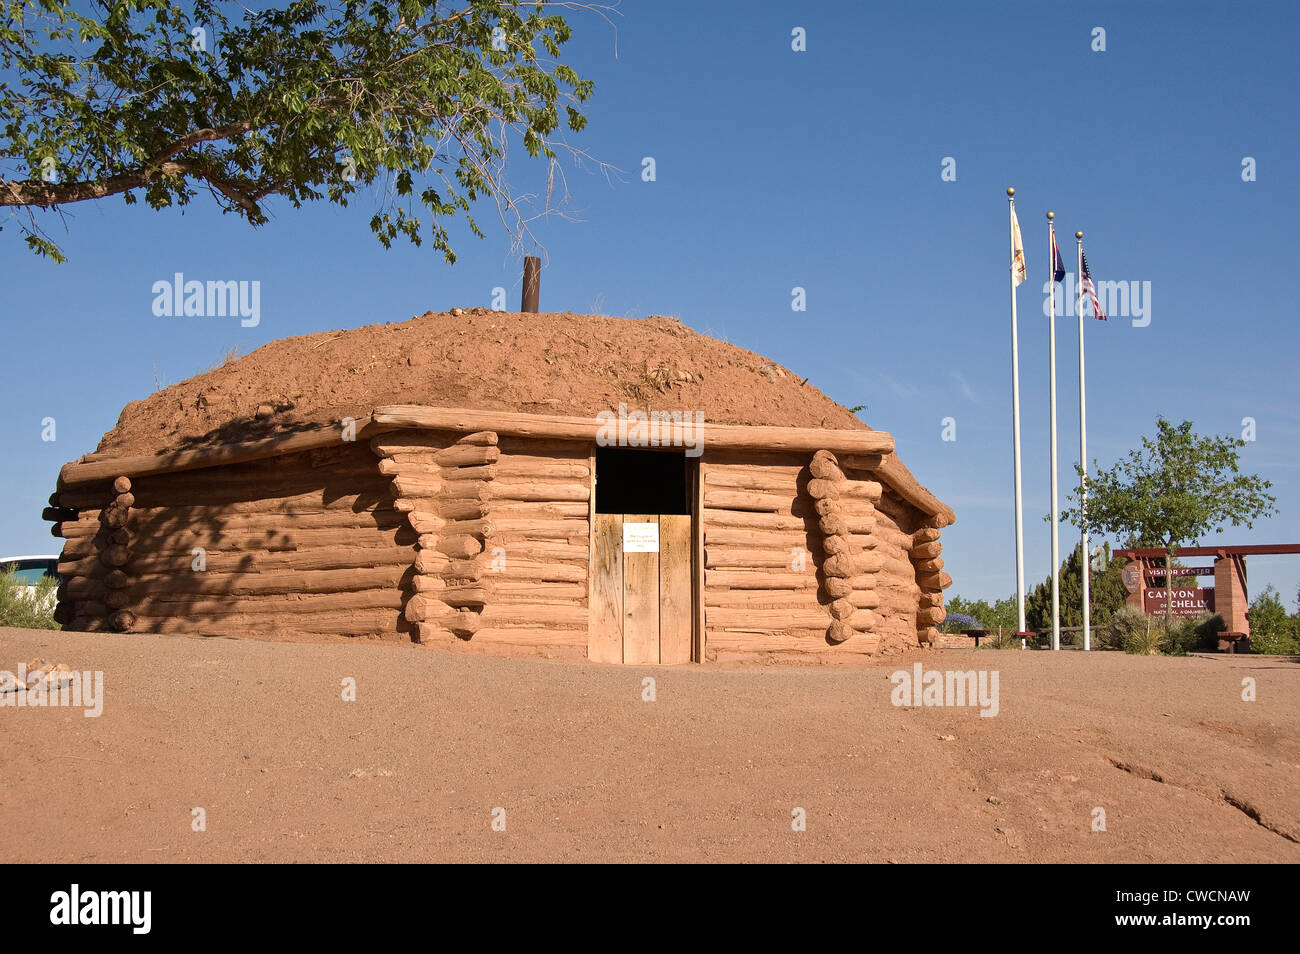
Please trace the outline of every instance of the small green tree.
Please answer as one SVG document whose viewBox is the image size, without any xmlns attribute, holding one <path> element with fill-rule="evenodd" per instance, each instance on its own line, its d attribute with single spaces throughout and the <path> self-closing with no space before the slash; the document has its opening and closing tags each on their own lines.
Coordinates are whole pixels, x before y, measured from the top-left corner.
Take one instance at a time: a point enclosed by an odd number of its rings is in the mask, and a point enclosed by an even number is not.
<svg viewBox="0 0 1300 954">
<path fill-rule="evenodd" d="M 572 29 L 554 8 L 607 10 L 603 4 L 463 0 L 454 6 L 419 0 L 293 0 L 270 9 L 239 8 L 239 18 L 227 18 L 228 5 L 209 0 L 120 0 L 79 5 L 57 0 L 5 0 L 0 25 L 0 205 L 26 210 L 25 241 L 35 252 L 63 260 L 36 218 L 36 212 L 120 194 L 128 204 L 142 196 L 153 209 L 186 204 L 203 189 L 223 208 L 258 226 L 267 220 L 266 200 L 276 195 L 295 207 L 324 198 L 343 206 L 359 188 L 378 194 L 379 207 L 369 225 L 386 248 L 399 233 L 420 245 L 419 206 L 429 213 L 433 246 L 455 260 L 444 221 L 463 212 L 473 233 L 481 235 L 470 204 L 487 197 L 518 239 L 527 231 L 528 215 L 504 175 L 510 145 L 551 161 L 547 199 L 564 189 L 555 162 L 563 130 L 582 131 L 587 119 L 578 109 L 594 88 L 558 59 Z"/>
<path fill-rule="evenodd" d="M 1254 651 L 1267 654 L 1300 654 L 1300 619 L 1288 615 L 1278 593 L 1270 584 L 1252 600 L 1247 614 L 1250 630 L 1251 647 Z"/>
<path fill-rule="evenodd" d="M 1179 545 L 1196 542 L 1208 532 L 1221 533 L 1226 525 L 1252 527 L 1255 520 L 1276 514 L 1276 499 L 1267 492 L 1272 484 L 1256 475 L 1240 474 L 1239 451 L 1247 443 L 1239 438 L 1196 435 L 1189 420 L 1176 425 L 1159 416 L 1155 438 L 1143 437 L 1141 448 L 1131 451 L 1107 471 L 1094 463 L 1093 474 L 1085 476 L 1082 468 L 1076 465 L 1081 484 L 1069 496 L 1074 505 L 1061 514 L 1063 520 L 1120 537 L 1131 535 L 1143 541 L 1157 541 L 1165 550 L 1165 564 L 1172 567 Z M 1172 619 L 1173 576 L 1166 575 L 1166 624 Z M 1086 483 L 1086 505 L 1082 500 Z"/>
<path fill-rule="evenodd" d="M 1090 574 L 1090 624 L 1103 627 L 1125 602 L 1127 591 L 1121 578 L 1126 560 L 1109 560 L 1103 572 Z M 1082 548 L 1078 543 L 1059 569 L 1060 615 L 1062 626 L 1082 626 Z M 1051 576 L 1035 587 L 1026 596 L 1026 623 L 1032 629 L 1048 629 L 1051 625 Z"/>
</svg>

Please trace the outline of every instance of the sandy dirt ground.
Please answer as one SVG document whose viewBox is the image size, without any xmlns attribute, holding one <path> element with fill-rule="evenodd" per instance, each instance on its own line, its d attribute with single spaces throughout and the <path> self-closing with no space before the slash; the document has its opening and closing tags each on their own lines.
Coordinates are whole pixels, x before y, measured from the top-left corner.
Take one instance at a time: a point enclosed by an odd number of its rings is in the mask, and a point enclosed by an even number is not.
<svg viewBox="0 0 1300 954">
<path fill-rule="evenodd" d="M 0 802 L 0 859 L 6 862 L 373 861 L 1156 862 L 1300 862 L 1300 661 L 1270 657 L 1141 658 L 1110 653 L 923 651 L 860 668 L 712 667 L 653 669 L 479 657 L 380 644 L 291 644 L 241 640 L 0 630 L 0 670 L 35 657 L 105 674 L 102 716 L 61 708 L 0 708 L 4 782 Z M 983 719 L 974 708 L 905 708 L 892 706 L 890 673 L 919 661 L 927 668 L 997 670 L 1000 714 Z M 1241 699 L 1246 677 L 1255 680 L 1257 701 Z M 643 701 L 645 676 L 655 678 L 655 702 Z M 342 699 L 345 679 L 355 679 L 356 701 Z M 195 808 L 203 809 L 207 831 L 192 830 Z M 1104 809 L 1106 831 L 1091 830 L 1097 808 Z M 796 808 L 806 815 L 806 831 L 791 827 Z"/>
</svg>

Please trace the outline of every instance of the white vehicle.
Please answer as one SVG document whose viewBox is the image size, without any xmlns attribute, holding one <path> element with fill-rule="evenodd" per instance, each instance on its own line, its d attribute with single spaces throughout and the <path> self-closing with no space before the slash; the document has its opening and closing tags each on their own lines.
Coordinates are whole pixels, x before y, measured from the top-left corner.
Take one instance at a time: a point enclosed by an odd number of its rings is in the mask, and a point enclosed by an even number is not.
<svg viewBox="0 0 1300 954">
<path fill-rule="evenodd" d="M 0 558 L 0 571 L 13 570 L 16 577 L 24 583 L 29 597 L 35 596 L 36 584 L 45 576 L 57 579 L 56 567 L 59 559 L 58 555 L 21 555 Z M 51 601 L 55 597 L 51 593 Z"/>
</svg>

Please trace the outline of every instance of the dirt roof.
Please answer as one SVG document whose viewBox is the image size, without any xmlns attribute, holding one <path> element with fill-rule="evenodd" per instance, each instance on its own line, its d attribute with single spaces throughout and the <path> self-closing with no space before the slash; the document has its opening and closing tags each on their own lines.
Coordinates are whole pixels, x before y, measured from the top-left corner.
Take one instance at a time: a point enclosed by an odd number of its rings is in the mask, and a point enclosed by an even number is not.
<svg viewBox="0 0 1300 954">
<path fill-rule="evenodd" d="M 866 424 L 793 372 L 754 353 L 692 331 L 674 317 L 655 316 L 640 320 L 561 313 L 527 314 L 455 309 L 448 313 L 427 313 L 412 320 L 276 340 L 249 354 L 125 406 L 115 428 L 102 437 L 98 454 L 135 455 L 266 436 L 296 425 L 362 417 L 383 404 L 418 404 L 592 417 L 625 401 L 629 409 L 703 411 L 706 422 L 866 429 Z"/>
</svg>

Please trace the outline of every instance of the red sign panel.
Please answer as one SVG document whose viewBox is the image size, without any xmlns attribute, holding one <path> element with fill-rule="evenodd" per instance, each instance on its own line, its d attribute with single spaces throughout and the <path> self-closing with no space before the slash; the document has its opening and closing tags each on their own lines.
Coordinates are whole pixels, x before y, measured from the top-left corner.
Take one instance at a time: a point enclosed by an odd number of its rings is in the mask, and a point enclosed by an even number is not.
<svg viewBox="0 0 1300 954">
<path fill-rule="evenodd" d="M 1189 588 L 1177 587 L 1172 590 L 1172 616 L 1183 618 L 1195 618 L 1215 611 L 1214 588 Z M 1163 616 L 1166 610 L 1166 589 L 1151 587 L 1144 591 L 1145 612 L 1150 615 Z"/>
</svg>

